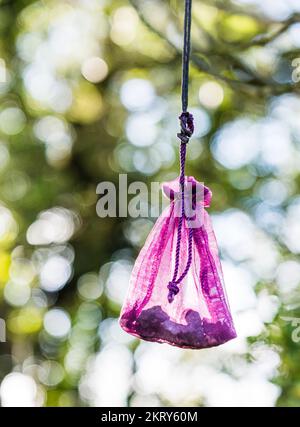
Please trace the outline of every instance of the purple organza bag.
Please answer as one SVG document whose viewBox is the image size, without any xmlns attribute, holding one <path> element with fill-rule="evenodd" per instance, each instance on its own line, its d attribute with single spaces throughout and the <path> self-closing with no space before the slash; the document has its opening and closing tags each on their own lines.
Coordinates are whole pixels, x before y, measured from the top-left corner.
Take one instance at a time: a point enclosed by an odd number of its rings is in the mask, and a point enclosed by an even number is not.
<svg viewBox="0 0 300 427">
<path fill-rule="evenodd" d="M 185 177 L 184 203 L 181 202 L 179 179 L 163 185 L 163 191 L 171 200 L 170 204 L 158 219 L 138 257 L 133 269 L 129 287 L 129 291 L 121 312 L 120 325 L 126 332 L 145 340 L 165 343 L 184 348 L 198 349 L 220 345 L 237 336 L 235 331 L 224 287 L 223 276 L 215 237 L 209 216 L 204 208 L 210 205 L 211 191 L 192 177 Z M 180 215 L 182 208 L 184 204 L 184 215 Z"/>
</svg>

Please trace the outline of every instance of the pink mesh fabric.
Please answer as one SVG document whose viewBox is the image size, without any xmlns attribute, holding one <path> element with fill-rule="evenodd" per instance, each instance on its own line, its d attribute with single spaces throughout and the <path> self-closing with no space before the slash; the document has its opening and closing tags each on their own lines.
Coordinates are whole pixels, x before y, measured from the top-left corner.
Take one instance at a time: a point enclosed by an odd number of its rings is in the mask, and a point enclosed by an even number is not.
<svg viewBox="0 0 300 427">
<path fill-rule="evenodd" d="M 174 270 L 177 234 L 180 208 L 179 185 L 178 179 L 174 181 L 163 185 L 163 191 L 171 200 L 170 204 L 156 222 L 143 247 L 135 263 L 131 277 L 128 294 L 121 312 L 120 325 L 126 332 L 145 340 L 165 343 L 184 348 L 198 349 L 216 346 L 236 337 L 235 331 L 225 291 L 221 266 L 218 254 L 217 244 L 209 216 L 204 208 L 209 206 L 211 198 L 211 191 L 198 182 L 192 177 L 186 177 L 186 182 L 192 183 L 198 190 L 202 186 L 202 198 L 195 197 L 194 204 L 197 220 L 196 224 L 193 228 L 192 249 L 192 262 L 187 274 L 178 286 L 180 290 L 172 302 L 168 301 L 168 285 Z M 188 246 L 189 222 L 185 216 L 183 220 L 180 253 L 179 275 L 184 271 L 188 260 Z M 191 196 L 188 190 L 187 195 Z"/>
</svg>

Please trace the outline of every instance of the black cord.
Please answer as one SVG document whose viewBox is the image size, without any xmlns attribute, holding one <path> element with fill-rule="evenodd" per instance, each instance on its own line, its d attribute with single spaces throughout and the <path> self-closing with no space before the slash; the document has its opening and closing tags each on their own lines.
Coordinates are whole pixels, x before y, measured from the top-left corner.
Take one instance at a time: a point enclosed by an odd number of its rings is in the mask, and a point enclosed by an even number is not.
<svg viewBox="0 0 300 427">
<path fill-rule="evenodd" d="M 193 228 L 189 228 L 188 249 L 188 258 L 186 266 L 182 274 L 178 277 L 180 261 L 180 249 L 182 238 L 182 227 L 185 216 L 185 164 L 187 144 L 194 131 L 193 116 L 187 111 L 188 103 L 188 91 L 189 69 L 190 46 L 191 12 L 192 0 L 185 0 L 184 34 L 184 41 L 182 59 L 182 112 L 179 118 L 180 122 L 181 130 L 177 135 L 181 142 L 180 147 L 180 173 L 179 180 L 181 195 L 181 214 L 178 223 L 174 272 L 172 278 L 167 287 L 169 288 L 168 299 L 169 303 L 171 303 L 176 295 L 181 290 L 178 286 L 183 279 L 184 279 L 190 268 L 192 260 L 192 250 Z"/>
<path fill-rule="evenodd" d="M 192 0 L 185 0 L 185 6 L 184 29 L 184 39 L 182 59 L 182 112 L 187 112 L 188 102 L 188 91 L 189 69 L 190 50 L 191 44 L 190 40 L 191 24 L 191 16 Z"/>
<path fill-rule="evenodd" d="M 182 104 L 182 112 L 179 118 L 181 128 L 181 132 L 177 134 L 178 137 L 181 141 L 181 143 L 185 144 L 189 142 L 189 140 L 192 135 L 194 130 L 193 117 L 187 110 L 188 106 L 188 94 L 189 72 L 189 64 L 191 44 L 190 38 L 191 26 L 191 18 L 192 0 L 185 0 L 184 32 L 184 38 L 182 58 L 182 90 L 181 94 Z"/>
</svg>

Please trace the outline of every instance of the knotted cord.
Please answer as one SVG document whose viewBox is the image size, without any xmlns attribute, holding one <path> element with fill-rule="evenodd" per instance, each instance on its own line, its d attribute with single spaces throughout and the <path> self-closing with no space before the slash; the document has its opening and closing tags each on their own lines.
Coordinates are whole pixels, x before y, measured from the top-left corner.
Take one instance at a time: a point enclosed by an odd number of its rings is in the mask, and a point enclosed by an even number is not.
<svg viewBox="0 0 300 427">
<path fill-rule="evenodd" d="M 185 0 L 184 33 L 184 38 L 182 60 L 182 86 L 181 90 L 182 112 L 179 117 L 181 130 L 177 135 L 180 140 L 180 175 L 179 179 L 181 198 L 181 210 L 178 223 L 177 236 L 174 271 L 172 279 L 168 285 L 169 292 L 168 295 L 168 300 L 170 304 L 173 301 L 175 296 L 180 291 L 178 286 L 188 273 L 192 260 L 192 250 L 193 228 L 189 227 L 188 242 L 188 258 L 186 266 L 179 278 L 177 277 L 179 272 L 180 249 L 182 236 L 182 229 L 183 219 L 186 218 L 185 213 L 185 205 L 184 201 L 185 193 L 185 171 L 186 149 L 186 145 L 192 135 L 194 130 L 193 117 L 187 110 L 188 106 L 188 93 L 189 71 L 189 64 L 191 43 L 190 39 L 191 25 L 191 16 L 192 0 Z"/>
</svg>

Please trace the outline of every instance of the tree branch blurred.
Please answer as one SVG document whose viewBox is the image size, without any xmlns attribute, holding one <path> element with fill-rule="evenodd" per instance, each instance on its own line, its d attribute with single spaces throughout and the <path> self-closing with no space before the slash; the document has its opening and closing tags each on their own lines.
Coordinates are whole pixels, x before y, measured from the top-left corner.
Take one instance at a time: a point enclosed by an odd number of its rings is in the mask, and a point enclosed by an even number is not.
<svg viewBox="0 0 300 427">
<path fill-rule="evenodd" d="M 233 87 L 238 87 L 256 95 L 259 93 L 272 95 L 290 92 L 298 92 L 299 90 L 295 85 L 278 83 L 274 79 L 263 76 L 241 58 L 241 54 L 253 47 L 262 47 L 273 41 L 285 32 L 293 24 L 299 21 L 299 15 L 294 13 L 287 21 L 280 25 L 277 24 L 277 29 L 271 32 L 257 35 L 248 42 L 240 43 L 225 43 L 217 39 L 200 27 L 199 20 L 197 23 L 198 27 L 208 40 L 210 44 L 209 49 L 201 49 L 200 46 L 194 47 L 191 53 L 191 61 L 198 70 L 214 77 Z M 141 21 L 148 29 L 154 33 L 167 44 L 173 50 L 176 55 L 181 55 L 181 50 L 165 33 L 150 22 L 145 15 L 141 3 L 137 0 L 129 0 L 129 2 L 136 10 Z M 226 2 L 226 6 L 218 1 L 213 4 L 219 8 L 227 12 L 233 10 L 228 8 L 229 2 Z M 209 60 L 212 56 L 216 56 L 222 60 L 223 69 L 220 70 L 218 65 Z M 244 78 L 238 78 L 237 74 L 242 74 Z"/>
</svg>

